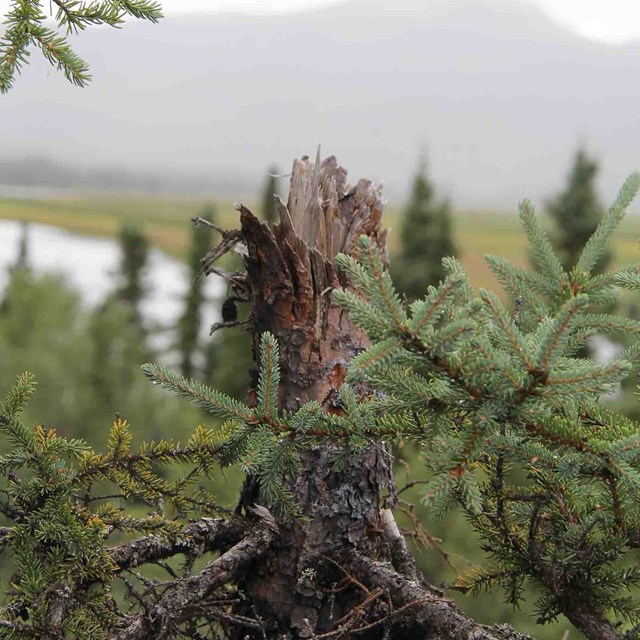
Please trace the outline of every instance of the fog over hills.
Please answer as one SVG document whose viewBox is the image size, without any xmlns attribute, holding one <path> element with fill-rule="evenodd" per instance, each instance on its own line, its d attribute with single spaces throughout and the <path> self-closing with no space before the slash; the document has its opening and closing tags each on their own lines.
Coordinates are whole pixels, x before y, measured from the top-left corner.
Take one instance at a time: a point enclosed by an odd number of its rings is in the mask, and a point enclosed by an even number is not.
<svg viewBox="0 0 640 640">
<path fill-rule="evenodd" d="M 442 191 L 462 207 L 512 207 L 523 196 L 541 199 L 562 185 L 573 150 L 582 141 L 602 161 L 602 193 L 610 199 L 627 173 L 640 167 L 640 45 L 614 47 L 588 42 L 556 25 L 533 6 L 500 0 L 437 0 L 431 3 L 412 1 L 353 0 L 339 6 L 296 15 L 171 17 L 156 25 L 129 22 L 123 30 L 93 29 L 78 37 L 76 48 L 90 63 L 95 81 L 85 90 L 74 88 L 33 54 L 33 61 L 8 95 L 0 97 L 0 170 L 6 177 L 11 160 L 45 156 L 82 168 L 85 176 L 94 168 L 116 167 L 121 171 L 138 174 L 150 190 L 168 188 L 246 196 L 252 181 L 260 185 L 268 164 L 275 161 L 284 172 L 294 155 L 313 154 L 319 141 L 326 153 L 335 153 L 354 179 L 364 175 L 385 182 L 389 198 L 396 203 L 404 194 L 422 144 L 428 145 L 432 174 Z M 174 173 L 171 183 L 161 177 Z"/>
</svg>

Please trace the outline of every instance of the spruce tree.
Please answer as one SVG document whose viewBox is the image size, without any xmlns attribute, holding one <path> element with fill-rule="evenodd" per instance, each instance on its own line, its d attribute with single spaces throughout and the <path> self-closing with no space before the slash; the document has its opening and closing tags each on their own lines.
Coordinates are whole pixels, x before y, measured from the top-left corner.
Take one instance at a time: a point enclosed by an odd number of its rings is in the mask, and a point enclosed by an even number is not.
<svg viewBox="0 0 640 640">
<path fill-rule="evenodd" d="M 262 196 L 262 219 L 272 225 L 276 223 L 278 218 L 275 196 L 278 196 L 278 188 L 277 181 L 278 169 L 275 165 L 271 165 L 267 173 Z"/>
<path fill-rule="evenodd" d="M 251 298 L 258 370 L 250 400 L 244 403 L 159 365 L 143 365 L 145 376 L 224 421 L 216 430 L 200 426 L 185 444 L 162 440 L 133 447 L 131 427 L 121 418 L 114 422 L 104 454 L 42 427 L 26 428 L 19 415 L 34 391 L 31 376 L 21 376 L 0 407 L 0 432 L 12 446 L 0 459 L 2 475 L 0 549 L 13 563 L 10 591 L 0 610 L 0 629 L 10 638 L 80 638 L 130 640 L 151 638 L 284 637 L 526 640 L 507 625 L 482 626 L 474 622 L 420 576 L 392 512 L 397 496 L 388 444 L 402 437 L 420 446 L 428 475 L 423 498 L 434 514 L 461 508 L 479 535 L 489 562 L 460 577 L 454 588 L 472 593 L 500 587 L 513 605 L 520 601 L 524 582 L 536 584 L 539 623 L 564 615 L 590 640 L 631 640 L 640 634 L 637 552 L 640 541 L 640 427 L 601 404 L 600 397 L 629 373 L 640 358 L 640 322 L 596 311 L 618 295 L 618 286 L 640 291 L 637 265 L 600 276 L 593 270 L 640 186 L 640 174 L 632 175 L 584 248 L 574 269 L 565 271 L 527 200 L 520 204 L 520 218 L 532 250 L 534 268 L 531 272 L 492 255 L 486 258 L 512 304 L 485 290 L 475 293 L 460 262 L 446 258 L 446 277 L 407 309 L 388 274 L 380 191 L 364 179 L 350 190 L 334 157 L 321 162 L 296 161 L 291 184 L 315 190 L 305 199 L 296 191 L 279 207 L 280 221 L 275 234 L 240 204 L 241 230 L 225 232 L 214 254 L 237 247 L 245 254 L 247 273 L 233 282 Z M 238 464 L 248 479 L 235 516 L 223 511 L 203 479 L 229 464 Z M 604 365 L 575 356 L 592 334 L 626 332 L 637 341 L 618 358 Z M 122 506 L 135 500 L 147 506 L 144 514 Z M 182 465 L 174 477 L 160 472 L 162 465 Z M 115 584 L 121 584 L 128 601 L 116 596 Z M 169 560 L 180 554 L 187 560 L 179 566 Z"/>
<path fill-rule="evenodd" d="M 21 230 L 18 248 L 18 254 L 15 262 L 12 268 L 13 271 L 18 270 L 25 270 L 30 268 L 29 236 L 29 223 L 23 221 L 21 224 Z"/>
<path fill-rule="evenodd" d="M 250 333 L 245 326 L 240 325 L 224 328 L 212 336 L 209 343 L 205 347 L 205 371 L 202 378 L 216 388 L 233 397 L 240 398 L 246 398 L 250 386 L 251 378 L 250 373 L 253 368 L 252 341 Z"/>
<path fill-rule="evenodd" d="M 146 292 L 145 278 L 150 248 L 149 238 L 136 223 L 127 222 L 121 227 L 120 240 L 121 256 L 119 270 L 120 284 L 115 293 L 115 297 L 126 304 L 130 310 L 132 319 L 138 327 L 142 329 L 142 319 L 141 304 Z"/>
<path fill-rule="evenodd" d="M 598 199 L 595 183 L 599 166 L 594 159 L 590 158 L 585 149 L 581 148 L 576 152 L 565 190 L 548 203 L 547 209 L 555 224 L 556 230 L 554 244 L 558 252 L 563 268 L 568 271 L 576 264 L 584 246 L 599 224 L 605 211 Z M 611 258 L 611 253 L 608 249 L 601 257 L 597 265 L 597 270 L 601 272 L 605 269 Z"/>
<path fill-rule="evenodd" d="M 190 284 L 185 301 L 185 308 L 178 325 L 178 345 L 180 353 L 182 374 L 186 377 L 200 377 L 195 375 L 194 356 L 198 349 L 199 339 L 202 323 L 202 306 L 205 300 L 203 289 L 204 284 L 202 260 L 212 247 L 211 229 L 196 224 L 192 228 L 191 246 L 189 251 L 188 262 L 190 276 L 189 280 Z M 206 205 L 201 213 L 200 217 L 207 222 L 214 222 L 217 214 L 213 205 Z"/>
<path fill-rule="evenodd" d="M 400 236 L 400 249 L 392 263 L 392 271 L 399 290 L 411 301 L 420 297 L 428 284 L 437 284 L 445 275 L 442 258 L 456 254 L 456 249 L 452 238 L 450 204 L 447 200 L 437 201 L 434 188 L 427 176 L 426 160 L 421 158 L 414 180 L 410 198 L 403 215 Z"/>
</svg>

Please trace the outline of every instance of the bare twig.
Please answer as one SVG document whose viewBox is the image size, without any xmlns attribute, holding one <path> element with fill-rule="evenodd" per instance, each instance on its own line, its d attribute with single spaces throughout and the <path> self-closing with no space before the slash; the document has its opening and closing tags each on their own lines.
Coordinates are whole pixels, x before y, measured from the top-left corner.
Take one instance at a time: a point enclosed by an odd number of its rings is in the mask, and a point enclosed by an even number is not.
<svg viewBox="0 0 640 640">
<path fill-rule="evenodd" d="M 405 540 L 399 529 L 391 510 L 387 509 L 382 509 L 381 514 L 382 526 L 390 543 L 392 560 L 395 568 L 404 576 L 411 580 L 416 581 L 420 580 L 419 574 L 413 558 L 408 548 Z"/>
</svg>

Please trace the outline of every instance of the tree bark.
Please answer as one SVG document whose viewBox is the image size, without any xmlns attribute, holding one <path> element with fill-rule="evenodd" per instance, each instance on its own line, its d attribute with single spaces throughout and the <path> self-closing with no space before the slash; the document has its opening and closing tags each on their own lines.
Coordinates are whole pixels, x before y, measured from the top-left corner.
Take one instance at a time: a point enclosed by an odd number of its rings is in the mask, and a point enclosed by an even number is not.
<svg viewBox="0 0 640 640">
<path fill-rule="evenodd" d="M 264 520 L 252 528 L 247 536 L 230 549 L 211 562 L 200 572 L 188 577 L 176 580 L 146 611 L 140 613 L 131 620 L 125 629 L 116 635 L 113 640 L 146 640 L 150 638 L 161 640 L 175 637 L 177 629 L 181 623 L 199 617 L 210 596 L 223 587 L 249 566 L 256 557 L 264 553 L 278 529 L 267 511 L 270 520 Z"/>
<path fill-rule="evenodd" d="M 288 203 L 277 200 L 280 221 L 272 230 L 240 204 L 242 233 L 247 247 L 246 267 L 251 292 L 252 316 L 256 349 L 261 334 L 267 330 L 277 337 L 282 356 L 280 408 L 293 411 L 306 401 L 317 400 L 327 412 L 340 412 L 340 391 L 350 359 L 366 344 L 365 333 L 351 323 L 341 308 L 332 302 L 331 291 L 341 285 L 335 262 L 338 252 L 353 253 L 358 236 L 366 234 L 385 250 L 386 231 L 381 228 L 382 201 L 380 190 L 367 180 L 360 180 L 353 189 L 346 185 L 346 172 L 333 157 L 313 163 L 307 157 L 294 162 Z M 305 517 L 287 526 L 241 588 L 248 596 L 259 616 L 279 628 L 286 637 L 308 637 L 327 631 L 360 601 L 361 594 L 344 592 L 339 599 L 329 592 L 331 580 L 340 582 L 335 568 L 324 560 L 348 549 L 359 551 L 373 557 L 389 559 L 390 546 L 383 533 L 379 509 L 384 492 L 394 489 L 389 452 L 379 443 L 373 443 L 362 453 L 353 456 L 348 469 L 339 473 L 332 470 L 333 446 L 317 446 L 305 454 L 303 472 L 289 485 Z"/>
<path fill-rule="evenodd" d="M 475 622 L 462 613 L 453 602 L 443 598 L 441 593 L 428 585 L 422 585 L 401 575 L 385 564 L 362 555 L 354 554 L 348 563 L 357 579 L 370 588 L 384 589 L 389 595 L 393 611 L 385 623 L 391 638 L 403 638 L 419 640 L 427 639 L 468 640 L 531 640 L 527 635 L 518 633 L 509 625 L 496 625 L 489 627 Z"/>
</svg>

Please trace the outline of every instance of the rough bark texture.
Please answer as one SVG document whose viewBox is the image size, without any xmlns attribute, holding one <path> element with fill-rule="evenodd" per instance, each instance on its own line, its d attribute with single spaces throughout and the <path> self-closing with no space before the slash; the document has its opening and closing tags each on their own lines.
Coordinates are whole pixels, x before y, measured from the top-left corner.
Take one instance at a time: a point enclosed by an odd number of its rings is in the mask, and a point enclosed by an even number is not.
<svg viewBox="0 0 640 640">
<path fill-rule="evenodd" d="M 565 614 L 572 624 L 584 633 L 586 637 L 595 640 L 624 640 L 627 636 L 598 612 L 590 608 L 579 602 L 567 607 Z"/>
<path fill-rule="evenodd" d="M 289 485 L 305 517 L 282 527 L 269 548 L 238 583 L 253 613 L 270 630 L 268 638 L 410 638 L 500 640 L 523 638 L 508 628 L 489 629 L 470 620 L 440 594 L 422 582 L 390 511 L 382 508 L 383 495 L 393 496 L 395 491 L 390 454 L 381 443 L 372 443 L 362 454 L 352 456 L 347 470 L 335 472 L 332 465 L 334 451 L 331 445 L 316 446 L 305 454 L 303 470 Z M 337 253 L 357 254 L 357 239 L 364 234 L 374 241 L 386 257 L 386 230 L 381 228 L 382 200 L 380 190 L 367 180 L 361 180 L 353 187 L 347 187 L 346 172 L 332 156 L 321 162 L 319 154 L 314 164 L 307 157 L 294 161 L 288 203 L 277 200 L 280 222 L 272 229 L 239 204 L 256 351 L 261 334 L 267 330 L 278 338 L 282 359 L 280 408 L 293 411 L 306 401 L 317 400 L 327 412 L 340 411 L 340 392 L 350 360 L 367 344 L 365 333 L 352 324 L 341 308 L 332 302 L 331 291 L 342 283 L 334 261 Z M 370 563 L 376 580 L 369 586 L 353 573 Z M 244 631 L 236 637 L 265 637 Z M 410 622 L 416 612 L 420 615 L 417 623 Z"/>
<path fill-rule="evenodd" d="M 352 253 L 360 235 L 367 234 L 384 250 L 386 233 L 381 227 L 382 201 L 380 191 L 369 181 L 361 179 L 353 189 L 346 185 L 346 171 L 331 157 L 322 162 L 305 158 L 294 161 L 288 205 L 278 200 L 280 221 L 272 231 L 248 210 L 240 205 L 242 230 L 248 253 L 246 263 L 251 292 L 256 345 L 262 332 L 269 331 L 278 338 L 282 356 L 281 407 L 292 411 L 308 400 L 318 400 L 327 411 L 339 411 L 339 393 L 351 358 L 366 344 L 365 334 L 351 323 L 340 307 L 332 302 L 331 291 L 340 284 L 334 258 L 339 252 Z M 379 508 L 383 492 L 393 487 L 390 458 L 384 447 L 376 443 L 352 460 L 349 469 L 340 473 L 332 472 L 332 447 L 318 446 L 305 455 L 304 469 L 291 488 L 306 518 L 284 530 L 246 584 L 241 585 L 263 618 L 269 619 L 290 637 L 307 637 L 328 630 L 357 603 L 356 594 L 344 593 L 338 600 L 320 586 L 327 573 L 336 573 L 335 566 L 329 569 L 324 557 L 355 549 L 377 558 L 389 558 L 389 546 L 382 532 Z"/>
<path fill-rule="evenodd" d="M 175 540 L 171 540 L 157 536 L 152 535 L 119 545 L 110 550 L 110 555 L 114 564 L 118 567 L 118 571 L 128 570 L 150 562 L 155 562 L 169 558 L 179 554 L 184 554 L 191 557 L 197 557 L 207 552 L 224 551 L 241 540 L 246 532 L 246 526 L 238 519 L 204 518 L 196 522 L 191 523 L 184 528 L 180 537 Z"/>
<path fill-rule="evenodd" d="M 490 627 L 476 623 L 460 611 L 454 603 L 442 597 L 441 593 L 432 587 L 404 577 L 388 565 L 359 554 L 353 554 L 347 561 L 356 578 L 371 589 L 383 590 L 390 598 L 393 612 L 385 623 L 391 638 L 403 638 L 419 640 L 445 639 L 450 640 L 531 640 L 528 635 L 518 633 L 510 625 L 495 625 Z"/>
<path fill-rule="evenodd" d="M 334 259 L 338 253 L 352 253 L 358 238 L 364 234 L 375 240 L 384 252 L 387 232 L 381 228 L 382 200 L 380 190 L 367 180 L 360 180 L 355 187 L 349 188 L 346 183 L 346 172 L 331 156 L 320 165 L 319 157 L 314 164 L 305 158 L 294 161 L 288 205 L 277 199 L 280 222 L 272 231 L 246 208 L 240 204 L 242 230 L 248 253 L 246 260 L 251 293 L 256 346 L 263 331 L 271 331 L 278 339 L 282 355 L 282 408 L 292 409 L 309 400 L 318 400 L 328 409 L 332 409 L 350 360 L 365 342 L 364 332 L 350 323 L 341 308 L 331 302 L 332 289 L 340 285 Z"/>
</svg>

